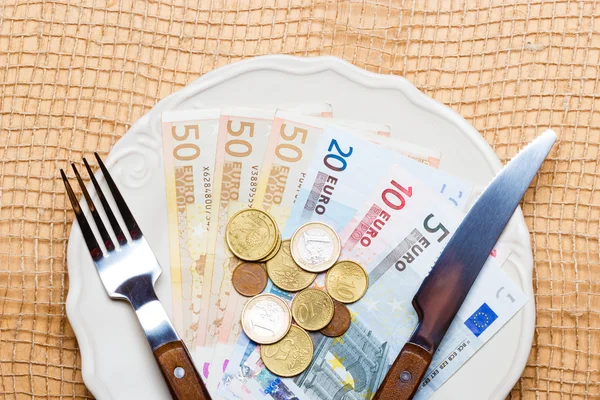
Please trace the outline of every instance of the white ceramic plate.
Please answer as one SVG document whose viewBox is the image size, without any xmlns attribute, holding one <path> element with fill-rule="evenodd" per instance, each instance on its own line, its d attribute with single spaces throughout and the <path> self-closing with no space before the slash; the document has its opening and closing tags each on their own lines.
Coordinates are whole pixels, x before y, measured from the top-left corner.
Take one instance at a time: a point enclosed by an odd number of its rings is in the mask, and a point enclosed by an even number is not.
<svg viewBox="0 0 600 400">
<path fill-rule="evenodd" d="M 138 120 L 112 150 L 106 163 L 164 269 L 156 287 L 159 297 L 170 313 L 171 305 L 166 208 L 163 178 L 160 123 L 161 113 L 170 109 L 308 102 L 331 102 L 336 117 L 386 123 L 392 127 L 392 135 L 425 146 L 434 146 L 442 151 L 441 169 L 471 180 L 480 192 L 501 167 L 497 156 L 475 129 L 456 113 L 422 93 L 406 80 L 396 76 L 369 73 L 336 58 L 300 58 L 285 56 L 266 56 L 232 64 L 206 74 L 180 91 L 162 100 L 147 114 Z M 67 301 L 67 313 L 78 340 L 82 357 L 83 378 L 90 391 L 99 399 L 165 399 L 170 397 L 143 333 L 127 303 L 111 301 L 105 293 L 83 241 L 76 222 L 71 232 L 68 249 L 68 266 L 70 285 Z M 434 395 L 432 399 L 504 399 L 523 372 L 531 346 L 535 322 L 535 307 L 532 299 L 511 321 Z M 501 239 L 513 252 L 503 267 L 514 281 L 532 298 L 532 259 L 529 234 L 519 208 Z"/>
</svg>

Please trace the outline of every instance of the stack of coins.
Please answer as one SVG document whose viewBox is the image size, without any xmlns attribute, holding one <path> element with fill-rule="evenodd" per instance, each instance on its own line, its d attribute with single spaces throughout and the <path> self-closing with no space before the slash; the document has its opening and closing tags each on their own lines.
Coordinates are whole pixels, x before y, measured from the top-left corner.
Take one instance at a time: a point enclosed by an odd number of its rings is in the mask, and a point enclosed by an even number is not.
<svg viewBox="0 0 600 400">
<path fill-rule="evenodd" d="M 298 375 L 308 367 L 313 357 L 313 343 L 307 331 L 319 331 L 324 335 L 335 338 L 342 335 L 350 328 L 351 316 L 346 304 L 359 300 L 365 293 L 368 287 L 368 276 L 360 264 L 347 260 L 337 262 L 341 252 L 341 243 L 337 234 L 329 225 L 319 222 L 310 222 L 299 227 L 289 240 L 282 240 L 279 229 L 274 219 L 266 212 L 251 208 L 240 211 L 230 219 L 226 232 L 226 241 L 233 254 L 241 260 L 233 272 L 232 279 L 233 286 L 241 295 L 252 297 L 246 304 L 242 313 L 242 327 L 247 336 L 255 342 L 261 344 L 261 357 L 264 364 L 275 375 L 286 377 Z M 300 292 L 295 295 L 290 308 L 284 300 L 273 294 L 260 294 L 266 287 L 269 277 L 275 286 L 288 292 Z M 319 274 L 327 271 L 324 281 L 325 290 L 310 287 Z"/>
</svg>

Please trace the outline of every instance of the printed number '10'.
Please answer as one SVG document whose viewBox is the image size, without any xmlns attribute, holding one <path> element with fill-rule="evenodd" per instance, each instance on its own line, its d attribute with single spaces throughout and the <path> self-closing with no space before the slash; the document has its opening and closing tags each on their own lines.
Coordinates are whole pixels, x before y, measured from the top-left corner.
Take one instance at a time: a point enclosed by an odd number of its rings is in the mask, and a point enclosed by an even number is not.
<svg viewBox="0 0 600 400">
<path fill-rule="evenodd" d="M 398 211 L 405 207 L 406 201 L 403 194 L 408 197 L 412 197 L 412 187 L 404 188 L 394 180 L 392 180 L 391 183 L 394 188 L 389 188 L 385 189 L 382 193 L 382 199 L 386 205 L 392 209 Z"/>
<path fill-rule="evenodd" d="M 195 159 L 199 156 L 201 152 L 199 146 L 193 143 L 181 143 L 174 147 L 173 152 L 173 156 L 177 159 L 183 161 L 190 161 Z M 198 125 L 184 125 L 184 133 L 177 133 L 177 127 L 175 126 L 172 127 L 172 137 L 178 141 L 186 140 L 189 136 L 191 132 L 194 134 L 195 139 L 199 140 L 199 129 Z"/>
<path fill-rule="evenodd" d="M 342 151 L 336 139 L 332 139 L 328 148 L 328 151 L 332 151 L 333 148 L 335 148 L 338 154 L 333 153 L 329 153 L 324 157 L 323 161 L 326 166 L 331 170 L 339 172 L 344 171 L 347 167 L 347 162 L 345 158 L 350 157 L 353 151 L 353 147 L 350 146 L 347 152 Z"/>
</svg>

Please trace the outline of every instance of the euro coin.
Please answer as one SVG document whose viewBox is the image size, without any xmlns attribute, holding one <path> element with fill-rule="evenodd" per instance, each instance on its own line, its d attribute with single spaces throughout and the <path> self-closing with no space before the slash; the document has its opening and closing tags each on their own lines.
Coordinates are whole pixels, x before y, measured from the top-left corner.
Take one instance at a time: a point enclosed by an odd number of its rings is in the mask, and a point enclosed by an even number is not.
<svg viewBox="0 0 600 400">
<path fill-rule="evenodd" d="M 283 338 L 289 330 L 291 325 L 291 314 L 288 305 L 280 298 L 271 294 L 261 294 L 250 299 L 246 304 L 242 312 L 242 327 L 247 336 L 253 341 L 260 344 L 269 344 L 277 342 Z"/>
<path fill-rule="evenodd" d="M 272 252 L 267 255 L 267 256 L 260 260 L 260 262 L 265 262 L 271 259 L 276 256 L 280 249 L 282 244 L 282 240 L 279 231 L 278 231 L 276 235 L 276 239 L 277 241 L 275 246 Z"/>
<path fill-rule="evenodd" d="M 267 261 L 266 265 L 268 276 L 277 287 L 290 292 L 294 292 L 307 288 L 315 279 L 317 274 L 303 270 L 295 262 L 292 257 L 290 249 L 290 239 L 282 241 L 280 250 L 275 257 Z"/>
<path fill-rule="evenodd" d="M 322 329 L 330 323 L 334 314 L 334 304 L 332 299 L 328 293 L 322 290 L 309 288 L 302 291 L 295 296 L 292 302 L 292 315 L 297 324 L 309 331 L 317 331 Z"/>
<path fill-rule="evenodd" d="M 337 234 L 329 225 L 319 222 L 309 222 L 299 227 L 293 235 L 291 239 L 291 254 L 296 263 L 302 268 L 310 272 L 317 273 L 325 271 L 331 267 L 337 260 L 340 254 L 341 248 L 340 240 Z"/>
<path fill-rule="evenodd" d="M 343 303 L 353 303 L 360 299 L 365 293 L 368 287 L 368 276 L 364 268 L 355 262 L 347 260 L 336 263 L 327 273 L 325 281 L 326 288 L 331 297 Z"/>
<path fill-rule="evenodd" d="M 276 343 L 267 345 L 262 345 L 260 351 L 262 361 L 267 369 L 274 374 L 281 377 L 290 377 L 295 376 L 303 372 L 310 364 L 312 360 L 314 351 L 312 340 L 306 331 L 296 325 L 292 325 L 289 331 L 282 340 Z"/>
<path fill-rule="evenodd" d="M 349 311 L 347 307 L 343 304 L 337 301 L 334 301 L 334 315 L 330 323 L 324 328 L 320 331 L 323 335 L 331 337 L 338 337 L 343 335 L 349 328 L 351 320 L 351 316 Z"/>
<path fill-rule="evenodd" d="M 251 208 L 247 208 L 240 211 L 233 215 L 226 228 L 226 241 L 232 253 L 242 260 L 249 261 L 258 261 L 268 256 L 273 250 L 277 244 L 277 237 L 278 229 L 275 221 L 270 215 L 263 211 Z"/>
<path fill-rule="evenodd" d="M 264 266 L 258 263 L 248 262 L 242 262 L 237 265 L 232 274 L 232 284 L 236 291 L 242 295 L 250 297 L 260 294 L 266 286 L 268 281 L 268 276 Z"/>
</svg>

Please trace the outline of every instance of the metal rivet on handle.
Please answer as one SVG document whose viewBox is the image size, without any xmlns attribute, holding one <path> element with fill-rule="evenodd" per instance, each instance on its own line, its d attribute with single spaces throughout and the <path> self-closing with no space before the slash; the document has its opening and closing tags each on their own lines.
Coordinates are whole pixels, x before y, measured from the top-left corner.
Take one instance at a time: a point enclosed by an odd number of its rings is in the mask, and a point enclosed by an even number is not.
<svg viewBox="0 0 600 400">
<path fill-rule="evenodd" d="M 185 375 L 185 370 L 181 367 L 176 367 L 174 370 L 174 376 L 179 379 L 183 378 Z"/>
<path fill-rule="evenodd" d="M 412 377 L 411 373 L 407 371 L 403 371 L 400 375 L 400 379 L 402 382 L 406 382 L 410 381 Z"/>
</svg>

